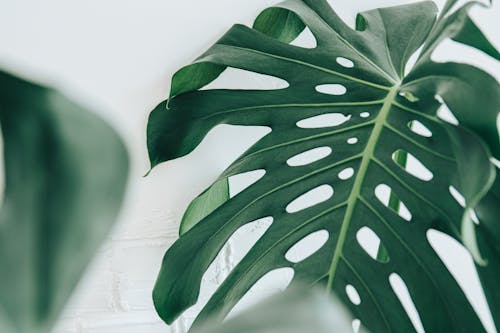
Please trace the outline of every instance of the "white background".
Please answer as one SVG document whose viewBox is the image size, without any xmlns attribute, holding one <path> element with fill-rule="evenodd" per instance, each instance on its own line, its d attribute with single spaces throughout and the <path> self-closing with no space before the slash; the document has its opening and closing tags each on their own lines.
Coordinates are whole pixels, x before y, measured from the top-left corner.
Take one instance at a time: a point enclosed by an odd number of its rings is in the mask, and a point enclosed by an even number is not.
<svg viewBox="0 0 500 333">
<path fill-rule="evenodd" d="M 75 98 L 92 106 L 120 132 L 127 143 L 132 159 L 132 168 L 127 199 L 117 226 L 99 252 L 55 329 L 57 333 L 81 333 L 184 332 L 191 313 L 168 329 L 157 317 L 152 306 L 151 291 L 164 251 L 176 240 L 178 223 L 189 201 L 210 184 L 223 169 L 262 133 L 249 128 L 219 127 L 189 156 L 159 166 L 146 178 L 142 177 L 149 167 L 145 145 L 145 130 L 148 113 L 156 104 L 167 96 L 170 78 L 177 68 L 188 63 L 214 42 L 234 23 L 250 24 L 261 9 L 276 2 L 271 0 L 141 0 L 57 0 L 34 1 L 18 0 L 0 0 L 0 66 L 57 87 Z M 497 76 L 500 72 L 498 65 L 476 52 L 450 45 L 439 50 L 438 59 L 463 59 L 494 71 Z M 402 4 L 406 1 L 388 0 L 369 1 L 331 0 L 332 6 L 351 23 L 356 12 L 378 6 Z M 499 5 L 491 11 L 474 9 L 473 15 L 496 45 L 500 45 Z M 206 285 L 213 287 L 234 263 L 243 250 L 234 244 L 217 260 L 212 277 L 207 278 Z M 478 290 L 472 273 L 462 276 L 462 283 L 487 326 L 491 327 L 481 294 Z M 470 260 L 465 256 L 455 258 L 455 264 L 466 270 Z M 448 253 L 462 253 L 450 246 Z M 260 228 L 247 228 L 255 234 Z M 268 293 L 273 287 L 261 288 Z M 253 84 L 267 84 L 256 80 Z"/>
</svg>

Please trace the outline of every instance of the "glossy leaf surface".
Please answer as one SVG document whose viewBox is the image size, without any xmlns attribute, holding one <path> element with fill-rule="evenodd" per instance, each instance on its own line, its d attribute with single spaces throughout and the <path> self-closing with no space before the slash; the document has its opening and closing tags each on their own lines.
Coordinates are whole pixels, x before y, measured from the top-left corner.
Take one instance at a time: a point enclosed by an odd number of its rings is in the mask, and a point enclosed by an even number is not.
<svg viewBox="0 0 500 333">
<path fill-rule="evenodd" d="M 294 270 L 292 285 L 299 281 L 311 284 L 323 284 L 347 303 L 358 318 L 373 332 L 412 332 L 415 326 L 391 286 L 390 279 L 397 274 L 406 286 L 425 330 L 429 332 L 482 332 L 484 328 L 463 292 L 427 240 L 427 232 L 432 229 L 446 233 L 466 246 L 476 261 L 496 325 L 500 320 L 497 286 L 493 277 L 499 274 L 499 228 L 494 210 L 499 204 L 495 191 L 496 168 L 490 162 L 490 156 L 500 157 L 499 139 L 496 124 L 500 102 L 500 87 L 493 77 L 480 69 L 461 63 L 434 63 L 429 56 L 443 39 L 452 38 L 498 58 L 498 53 L 467 15 L 471 2 L 452 12 L 452 0 L 439 15 L 432 1 L 367 11 L 358 15 L 355 30 L 346 25 L 324 0 L 288 0 L 266 10 L 257 17 L 253 29 L 236 24 L 213 46 L 192 64 L 181 69 L 174 76 L 169 100 L 162 103 L 151 113 L 148 126 L 148 145 L 152 166 L 188 154 L 198 145 L 208 131 L 218 124 L 269 126 L 272 130 L 241 156 L 220 176 L 220 180 L 245 172 L 264 169 L 265 176 L 211 212 L 180 238 L 166 253 L 153 295 L 157 311 L 168 324 L 198 300 L 201 277 L 230 236 L 246 223 L 268 216 L 274 218 L 271 226 L 232 271 L 202 310 L 195 325 L 214 312 L 222 319 L 256 282 L 271 270 L 288 266 Z M 273 90 L 199 89 L 214 80 L 228 66 L 277 77 L 288 81 L 289 87 Z M 328 231 L 328 240 L 318 251 L 300 262 L 291 262 L 284 257 L 289 248 L 308 235 L 319 230 Z M 322 186 L 333 189 L 333 195 L 305 209 L 288 211 L 288 204 L 301 195 Z M 317 147 L 331 147 L 330 155 L 306 165 L 290 166 L 285 162 L 292 157 Z M 365 226 L 382 245 L 383 253 L 368 255 L 355 236 Z M 289 44 L 307 26 L 316 39 L 316 48 L 305 48 Z M 337 117 L 339 123 L 300 127 L 303 120 L 326 115 Z M 446 104 L 460 124 L 452 125 L 440 118 L 437 113 Z M 358 292 L 360 302 L 352 303 L 344 292 L 347 284 Z M 414 67 L 405 75 L 405 68 L 410 56 L 421 49 Z M 450 193 L 451 186 L 465 198 L 463 208 Z M 478 226 L 471 217 L 474 208 L 480 213 Z M 407 159 L 418 162 L 420 172 L 415 172 Z"/>
</svg>

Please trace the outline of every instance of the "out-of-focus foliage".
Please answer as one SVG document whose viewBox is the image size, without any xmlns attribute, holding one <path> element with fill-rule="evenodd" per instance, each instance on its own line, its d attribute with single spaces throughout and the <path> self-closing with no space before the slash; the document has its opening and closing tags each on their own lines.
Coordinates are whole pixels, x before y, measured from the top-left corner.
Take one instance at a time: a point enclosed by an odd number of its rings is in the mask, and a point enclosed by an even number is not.
<svg viewBox="0 0 500 333">
<path fill-rule="evenodd" d="M 283 294 L 276 295 L 225 321 L 222 325 L 217 321 L 213 323 L 208 322 L 193 331 L 196 333 L 304 333 L 308 332 L 321 333 L 347 333 L 353 330 L 353 318 L 343 304 L 334 297 L 327 295 L 319 290 L 301 287 L 291 290 Z M 366 332 L 363 327 L 357 333 Z"/>
<path fill-rule="evenodd" d="M 2 129 L 5 172 L 5 190 L 0 215 L 0 332 L 41 333 L 49 331 L 92 256 L 115 220 L 124 194 L 128 170 L 128 156 L 121 140 L 112 128 L 93 113 L 72 102 L 54 90 L 37 85 L 0 71 L 0 124 Z"/>
</svg>

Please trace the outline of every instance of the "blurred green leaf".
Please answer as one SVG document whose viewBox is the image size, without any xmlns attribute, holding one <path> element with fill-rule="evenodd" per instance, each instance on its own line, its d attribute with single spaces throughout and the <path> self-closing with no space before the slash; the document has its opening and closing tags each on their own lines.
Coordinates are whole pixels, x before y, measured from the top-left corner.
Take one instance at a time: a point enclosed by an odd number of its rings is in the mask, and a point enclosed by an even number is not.
<svg viewBox="0 0 500 333">
<path fill-rule="evenodd" d="M 115 131 L 96 115 L 70 101 L 57 92 L 23 80 L 4 72 L 0 72 L 0 122 L 2 130 L 5 161 L 5 192 L 0 215 L 0 320 L 5 332 L 36 333 L 49 331 L 94 253 L 116 219 L 125 189 L 128 170 L 128 158 L 125 147 Z"/>
<path fill-rule="evenodd" d="M 337 298 L 329 296 L 318 290 L 297 288 L 274 296 L 261 302 L 221 324 L 216 321 L 212 323 L 208 322 L 193 330 L 193 333 L 304 333 L 308 332 L 321 333 L 345 333 L 352 332 L 353 328 L 352 324 L 353 318 L 349 312 Z"/>
</svg>

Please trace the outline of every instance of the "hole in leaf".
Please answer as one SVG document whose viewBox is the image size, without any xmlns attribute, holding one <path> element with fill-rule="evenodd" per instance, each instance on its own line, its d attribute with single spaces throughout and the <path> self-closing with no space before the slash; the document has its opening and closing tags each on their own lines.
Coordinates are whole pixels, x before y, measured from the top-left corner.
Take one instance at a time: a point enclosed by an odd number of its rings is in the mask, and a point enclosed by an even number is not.
<svg viewBox="0 0 500 333">
<path fill-rule="evenodd" d="M 358 138 L 354 137 L 350 137 L 352 138 L 347 139 L 347 143 L 350 144 L 356 144 L 358 142 Z"/>
<path fill-rule="evenodd" d="M 301 128 L 319 128 L 337 126 L 341 125 L 348 121 L 352 116 L 346 116 L 341 113 L 328 113 L 304 119 L 297 122 L 297 126 Z"/>
<path fill-rule="evenodd" d="M 444 233 L 433 229 L 429 229 L 426 234 L 429 243 L 446 267 L 450 272 L 462 290 L 486 329 L 487 332 L 495 332 L 494 324 L 477 272 L 474 262 L 467 249 L 455 239 Z"/>
<path fill-rule="evenodd" d="M 404 170 L 413 176 L 424 181 L 430 181 L 433 177 L 433 173 L 427 168 L 415 157 L 411 154 L 401 149 L 394 152 L 392 156 L 393 161 Z M 405 166 L 399 163 L 401 157 L 404 161 L 406 158 Z"/>
<path fill-rule="evenodd" d="M 449 186 L 449 191 L 452 196 L 457 202 L 461 207 L 465 208 L 466 204 L 466 201 L 463 195 L 454 187 L 453 186 Z"/>
<path fill-rule="evenodd" d="M 318 147 L 301 153 L 289 158 L 286 162 L 288 165 L 293 167 L 298 166 L 304 166 L 322 159 L 330 155 L 333 150 L 329 147 Z"/>
<path fill-rule="evenodd" d="M 324 94 L 335 95 L 344 95 L 347 91 L 346 87 L 340 84 L 323 84 L 315 87 L 316 91 Z"/>
<path fill-rule="evenodd" d="M 301 262 L 316 252 L 328 241 L 329 235 L 326 230 L 320 230 L 312 233 L 308 235 L 299 241 L 295 244 L 286 252 L 285 257 L 289 262 L 296 263 Z"/>
<path fill-rule="evenodd" d="M 352 285 L 348 284 L 345 288 L 346 293 L 350 301 L 355 305 L 359 305 L 361 302 L 361 300 L 358 291 Z"/>
<path fill-rule="evenodd" d="M 453 125 L 457 125 L 460 123 L 459 122 L 451 111 L 446 104 L 441 96 L 435 94 L 435 98 L 439 103 L 440 101 L 441 105 L 437 112 L 437 117 L 444 121 L 449 123 Z"/>
<path fill-rule="evenodd" d="M 466 200 L 464 196 L 453 186 L 449 186 L 449 191 L 452 196 L 455 200 L 462 208 L 466 208 Z M 469 215 L 475 224 L 479 224 L 479 220 L 474 210 L 469 210 Z"/>
<path fill-rule="evenodd" d="M 397 196 L 388 185 L 384 184 L 379 184 L 375 189 L 375 194 L 379 201 L 394 212 L 407 221 L 411 221 L 412 215 L 406 206 Z"/>
<path fill-rule="evenodd" d="M 408 126 L 411 131 L 421 136 L 426 137 L 430 137 L 432 136 L 432 132 L 424 125 L 420 122 L 416 120 L 415 120 L 408 122 Z"/>
<path fill-rule="evenodd" d="M 360 112 L 360 117 L 363 118 L 367 118 L 371 115 L 370 114 L 369 112 L 362 112 L 361 114 Z"/>
<path fill-rule="evenodd" d="M 406 76 L 411 70 L 416 63 L 416 61 L 417 61 L 421 51 L 423 48 L 423 46 L 421 46 L 411 55 L 406 64 L 404 70 L 404 76 Z"/>
<path fill-rule="evenodd" d="M 229 184 L 229 188 L 230 198 L 235 196 L 255 183 L 259 180 L 265 175 L 266 171 L 263 169 L 255 170 L 231 176 L 228 178 Z"/>
<path fill-rule="evenodd" d="M 289 285 L 293 278 L 294 274 L 294 269 L 288 267 L 275 269 L 267 273 L 263 276 L 250 288 L 229 313 L 227 317 L 228 319 L 271 295 L 283 290 Z"/>
<path fill-rule="evenodd" d="M 200 297 L 196 305 L 196 309 L 201 309 L 208 301 L 211 296 L 231 272 L 235 265 L 237 265 L 263 235 L 271 225 L 273 221 L 273 217 L 264 217 L 257 220 L 247 223 L 236 230 L 230 237 L 226 243 L 219 252 L 216 257 L 207 269 L 202 278 L 200 289 Z"/>
<path fill-rule="evenodd" d="M 479 224 L 480 223 L 478 218 L 474 210 L 470 210 L 469 213 L 469 215 L 471 219 L 475 224 Z"/>
<path fill-rule="evenodd" d="M 274 90 L 287 88 L 289 85 L 286 80 L 273 76 L 236 68 L 228 67 L 212 82 L 200 89 L 201 90 L 226 89 L 235 90 L 235 89 L 256 90 Z"/>
<path fill-rule="evenodd" d="M 352 60 L 342 57 L 337 57 L 336 60 L 337 63 L 342 66 L 346 68 L 350 68 L 354 67 L 354 64 Z"/>
<path fill-rule="evenodd" d="M 443 105 L 443 106 L 440 107 L 437 113 L 437 117 L 444 121 L 449 123 L 453 125 L 457 125 L 460 123 L 459 122 L 453 114 L 448 108 L 448 107 Z"/>
<path fill-rule="evenodd" d="M 419 314 L 410 295 L 409 291 L 406 284 L 398 274 L 392 273 L 389 277 L 389 281 L 394 292 L 398 298 L 406 312 L 413 325 L 415 329 L 418 333 L 425 333 Z"/>
<path fill-rule="evenodd" d="M 365 226 L 358 230 L 356 234 L 356 238 L 359 244 L 368 255 L 373 259 L 380 262 L 385 263 L 389 262 L 390 258 L 387 254 L 388 253 L 377 234 L 371 229 Z M 382 257 L 380 259 L 378 255 L 380 246 L 380 251 L 386 254 Z"/>
<path fill-rule="evenodd" d="M 226 261 L 232 262 L 229 268 L 231 268 L 238 263 L 264 234 L 271 225 L 272 225 L 273 219 L 272 217 L 264 217 L 245 224 L 236 230 L 230 237 L 228 242 L 232 244 L 236 244 L 232 248 Z"/>
<path fill-rule="evenodd" d="M 413 103 L 418 101 L 420 99 L 411 92 L 409 91 L 402 91 L 404 92 L 400 92 L 399 95 L 400 96 Z"/>
<path fill-rule="evenodd" d="M 329 185 L 321 185 L 301 195 L 295 199 L 286 206 L 286 211 L 289 213 L 295 213 L 318 204 L 327 200 L 332 197 L 333 193 L 334 193 L 333 188 Z"/>
<path fill-rule="evenodd" d="M 353 331 L 354 333 L 358 333 L 360 329 L 361 325 L 361 321 L 359 319 L 355 319 L 352 321 L 352 325 Z"/>
<path fill-rule="evenodd" d="M 491 163 L 492 163 L 498 168 L 500 168 L 500 161 L 493 157 L 490 158 Z M 500 113 L 498 119 L 497 124 L 497 126 L 500 130 Z"/>
<path fill-rule="evenodd" d="M 338 177 L 343 180 L 346 180 L 350 178 L 354 175 L 354 169 L 352 168 L 347 168 L 343 170 L 338 174 Z"/>
<path fill-rule="evenodd" d="M 317 43 L 316 39 L 309 28 L 306 26 L 305 28 L 290 44 L 295 46 L 310 49 L 312 49 L 317 47 Z"/>
</svg>

